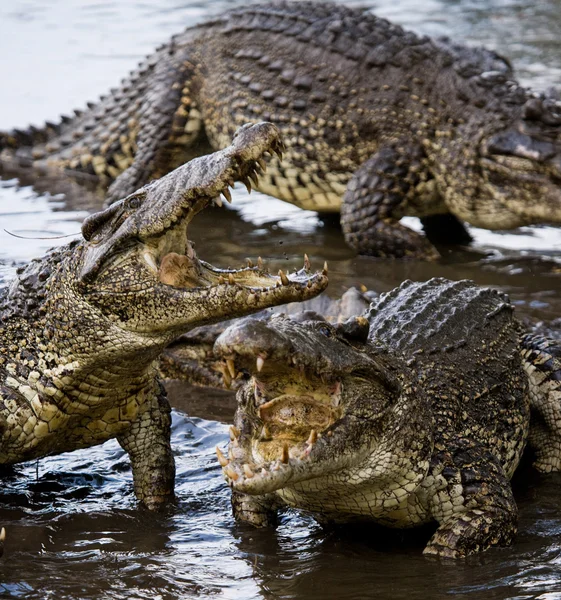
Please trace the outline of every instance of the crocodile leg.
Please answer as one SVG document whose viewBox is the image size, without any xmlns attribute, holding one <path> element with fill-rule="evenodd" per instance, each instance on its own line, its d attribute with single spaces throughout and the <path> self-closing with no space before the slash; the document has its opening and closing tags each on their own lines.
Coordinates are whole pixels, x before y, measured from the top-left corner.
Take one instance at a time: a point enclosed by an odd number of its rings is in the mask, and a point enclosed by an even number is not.
<svg viewBox="0 0 561 600">
<path fill-rule="evenodd" d="M 266 527 L 275 527 L 277 524 L 277 510 L 280 504 L 274 494 L 250 495 L 239 492 L 233 491 L 231 499 L 232 507 L 234 518 L 238 521 L 244 522 L 259 528 Z"/>
<path fill-rule="evenodd" d="M 382 148 L 356 171 L 348 183 L 341 207 L 341 223 L 347 243 L 361 254 L 382 257 L 436 259 L 440 255 L 425 237 L 400 224 L 398 219 L 402 216 L 404 207 L 412 197 L 416 187 L 420 182 L 419 172 L 422 168 L 421 163 L 421 151 L 412 151 L 395 145 Z"/>
<path fill-rule="evenodd" d="M 151 401 L 146 402 L 146 410 L 142 411 L 132 423 L 129 430 L 117 438 L 124 450 L 129 454 L 132 466 L 135 493 L 140 502 L 152 510 L 156 510 L 174 498 L 175 465 L 170 443 L 171 409 L 162 385 L 158 384 L 160 389 L 157 395 Z"/>
<path fill-rule="evenodd" d="M 558 342 L 539 335 L 531 334 L 521 336 L 521 341 L 523 365 L 529 378 L 530 388 L 531 421 L 528 442 L 529 446 L 534 450 L 536 457 L 534 467 L 541 472 L 561 471 L 561 346 Z"/>
<path fill-rule="evenodd" d="M 516 533 L 517 517 L 517 507 L 513 497 L 510 482 L 495 456 L 485 449 L 472 445 L 464 439 L 458 444 L 447 448 L 433 458 L 431 472 L 434 474 L 426 479 L 432 480 L 432 487 L 440 480 L 442 486 L 429 500 L 430 509 L 439 526 L 424 550 L 424 554 L 448 558 L 460 558 L 496 545 L 508 545 Z"/>
<path fill-rule="evenodd" d="M 134 155 L 132 162 L 113 182 L 108 189 L 106 203 L 108 205 L 128 195 L 152 179 L 156 179 L 161 177 L 188 160 L 212 151 L 206 144 L 198 144 L 196 150 L 193 148 L 203 128 L 201 117 L 194 99 L 195 66 L 186 60 L 179 61 L 179 56 L 174 62 L 163 61 L 155 66 L 150 88 L 143 100 L 139 110 L 136 125 L 131 133 L 130 145 Z M 170 86 L 170 81 L 176 82 Z"/>
</svg>

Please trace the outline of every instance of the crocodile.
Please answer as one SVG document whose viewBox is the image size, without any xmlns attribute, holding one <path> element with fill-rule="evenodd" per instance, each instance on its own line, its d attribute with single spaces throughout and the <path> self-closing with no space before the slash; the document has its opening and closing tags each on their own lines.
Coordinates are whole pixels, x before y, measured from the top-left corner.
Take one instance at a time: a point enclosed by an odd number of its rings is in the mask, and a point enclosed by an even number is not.
<svg viewBox="0 0 561 600">
<path fill-rule="evenodd" d="M 276 304 L 310 298 L 327 287 L 326 271 L 311 274 L 306 267 L 295 273 L 272 276 L 256 265 L 237 270 L 216 268 L 199 259 L 187 235 L 187 227 L 197 213 L 209 205 L 222 205 L 221 195 L 229 200 L 234 183 L 254 175 L 265 152 L 282 152 L 282 144 L 278 129 L 269 122 L 241 128 L 228 148 L 194 160 L 144 186 L 106 209 L 85 218 L 81 237 L 20 268 L 14 281 L 0 292 L 0 464 L 8 465 L 99 444 L 115 437 L 130 458 L 136 498 L 149 509 L 157 509 L 173 499 L 175 467 L 170 442 L 170 407 L 155 367 L 162 351 L 173 339 L 193 327 L 251 313 Z"/>
<path fill-rule="evenodd" d="M 439 253 L 427 237 L 399 223 L 402 215 L 419 216 L 434 243 L 466 243 L 471 239 L 462 222 L 489 229 L 510 229 L 534 223 L 561 222 L 561 103 L 556 92 L 535 93 L 518 85 L 509 62 L 494 52 L 418 35 L 363 10 L 330 3 L 283 1 L 237 8 L 186 30 L 159 48 L 106 97 L 58 123 L 0 134 L 0 161 L 4 170 L 14 166 L 61 169 L 108 186 L 109 199 L 122 198 L 152 177 L 159 177 L 187 159 L 226 146 L 238 125 L 257 120 L 273 121 L 282 131 L 288 149 L 282 161 L 275 157 L 257 189 L 298 206 L 323 213 L 339 213 L 346 242 L 359 253 L 377 256 L 435 259 Z"/>
<path fill-rule="evenodd" d="M 236 390 L 245 383 L 234 363 L 223 360 L 214 354 L 214 345 L 219 336 L 234 323 L 234 319 L 213 324 L 197 327 L 179 337 L 166 348 L 162 354 L 158 369 L 163 380 L 179 380 L 197 386 L 231 390 Z M 305 320 L 307 316 L 319 313 L 325 319 L 333 323 L 342 322 L 365 311 L 376 294 L 370 290 L 362 290 L 352 287 L 345 292 L 340 299 L 334 300 L 324 293 L 309 300 L 276 306 L 242 318 L 254 320 L 267 320 L 274 314 L 287 314 L 296 319 Z"/>
<path fill-rule="evenodd" d="M 506 294 L 465 281 L 434 279 L 419 284 L 408 281 L 373 302 L 367 312 L 334 326 L 317 314 L 301 321 L 279 314 L 266 321 L 241 321 L 228 328 L 216 341 L 215 351 L 247 374 L 245 385 L 237 392 L 238 404 L 227 457 L 217 446 L 217 455 L 231 489 L 235 517 L 256 526 L 274 525 L 278 508 L 289 506 L 309 511 L 320 522 L 342 523 L 368 521 L 394 528 L 406 528 L 436 522 L 437 528 L 424 549 L 424 554 L 453 559 L 512 542 L 517 526 L 517 509 L 510 482 L 527 444 L 535 454 L 535 467 L 542 472 L 561 471 L 561 345 L 540 335 L 525 332 L 513 315 L 513 307 Z"/>
</svg>

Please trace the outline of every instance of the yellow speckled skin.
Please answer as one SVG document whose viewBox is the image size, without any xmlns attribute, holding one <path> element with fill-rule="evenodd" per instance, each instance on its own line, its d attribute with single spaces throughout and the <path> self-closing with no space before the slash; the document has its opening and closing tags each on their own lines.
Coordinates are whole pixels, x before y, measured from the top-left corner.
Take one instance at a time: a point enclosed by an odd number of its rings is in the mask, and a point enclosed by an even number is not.
<svg viewBox="0 0 561 600">
<path fill-rule="evenodd" d="M 456 558 L 510 543 L 516 531 L 517 509 L 509 482 L 528 442 L 537 453 L 536 467 L 544 471 L 561 469 L 561 359 L 561 346 L 535 335 L 520 335 L 520 326 L 512 316 L 513 308 L 505 295 L 470 283 L 433 279 L 425 283 L 406 282 L 374 301 L 365 316 L 335 327 L 322 320 L 295 321 L 281 315 L 258 323 L 246 321 L 229 327 L 216 341 L 216 350 L 250 372 L 252 379 L 238 393 L 238 408 L 227 461 L 222 457 L 223 472 L 232 489 L 235 517 L 258 526 L 273 524 L 277 507 L 287 505 L 310 511 L 320 521 L 340 523 L 369 520 L 391 527 L 403 528 L 436 521 L 439 526 L 424 550 L 427 555 Z M 255 356 L 262 357 L 261 369 L 256 368 Z"/>
<path fill-rule="evenodd" d="M 272 305 L 313 297 L 327 286 L 326 274 L 309 275 L 305 269 L 282 280 L 254 267 L 238 270 L 221 270 L 199 260 L 185 235 L 190 220 L 221 193 L 229 197 L 228 186 L 254 175 L 264 152 L 281 151 L 279 131 L 271 124 L 263 123 L 241 129 L 226 150 L 196 159 L 87 219 L 82 226 L 83 239 L 50 252 L 45 258 L 32 261 L 0 295 L 0 464 L 11 464 L 94 445 L 115 437 L 131 459 L 136 494 L 141 503 L 154 510 L 173 498 L 175 467 L 170 445 L 170 408 L 154 367 L 164 347 L 176 337 L 195 326 L 249 313 Z M 166 283 L 162 283 L 164 266 L 170 255 L 180 265 L 177 273 L 165 272 Z"/>
<path fill-rule="evenodd" d="M 508 229 L 535 222 L 561 222 L 561 104 L 553 96 L 536 96 L 518 85 L 507 61 L 494 53 L 416 35 L 362 10 L 327 3 L 282 1 L 236 9 L 178 35 L 146 59 L 121 86 L 77 116 L 41 129 L 0 134 L 0 162 L 66 170 L 109 186 L 109 199 L 122 198 L 151 178 L 161 176 L 189 158 L 226 146 L 237 126 L 265 119 L 278 125 L 288 146 L 283 161 L 274 158 L 258 189 L 300 207 L 323 212 L 340 212 L 346 241 L 360 253 L 383 256 L 436 258 L 436 250 L 425 238 L 398 223 L 403 215 L 420 216 L 434 236 L 458 244 L 470 239 L 460 220 L 483 228 Z"/>
</svg>

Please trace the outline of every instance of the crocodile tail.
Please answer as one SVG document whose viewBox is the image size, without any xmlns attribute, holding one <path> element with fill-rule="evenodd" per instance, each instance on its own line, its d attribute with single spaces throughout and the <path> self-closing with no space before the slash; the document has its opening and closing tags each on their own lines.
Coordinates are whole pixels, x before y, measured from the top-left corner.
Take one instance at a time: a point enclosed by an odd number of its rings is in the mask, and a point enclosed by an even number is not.
<svg viewBox="0 0 561 600">
<path fill-rule="evenodd" d="M 521 352 L 523 364 L 529 380 L 529 389 L 531 418 L 528 442 L 536 456 L 534 466 L 542 472 L 561 471 L 561 342 L 546 337 L 538 334 L 530 333 L 521 336 Z"/>
<path fill-rule="evenodd" d="M 48 153 L 45 147 L 46 144 L 60 136 L 65 126 L 69 123 L 73 122 L 76 117 L 71 117 L 63 116 L 58 124 L 47 121 L 42 127 L 38 127 L 31 125 L 24 129 L 15 129 L 4 132 L 0 132 L 0 153 L 7 152 L 8 156 L 13 155 L 13 157 L 24 160 L 27 159 L 32 160 L 41 158 Z M 76 110 L 77 116 L 82 113 Z"/>
</svg>

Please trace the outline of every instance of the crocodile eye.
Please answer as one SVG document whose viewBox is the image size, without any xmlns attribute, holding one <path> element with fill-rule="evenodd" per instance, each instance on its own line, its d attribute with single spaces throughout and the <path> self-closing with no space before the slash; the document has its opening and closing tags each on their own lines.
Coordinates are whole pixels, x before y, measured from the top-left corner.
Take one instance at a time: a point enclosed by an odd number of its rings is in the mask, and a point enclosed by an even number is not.
<svg viewBox="0 0 561 600">
<path fill-rule="evenodd" d="M 332 331 L 329 327 L 325 326 L 320 326 L 319 328 L 319 332 L 323 335 L 327 337 L 332 337 L 333 333 Z"/>
<path fill-rule="evenodd" d="M 133 197 L 128 200 L 127 204 L 129 209 L 134 209 L 134 210 L 139 208 L 141 204 L 140 198 L 136 197 Z"/>
</svg>

